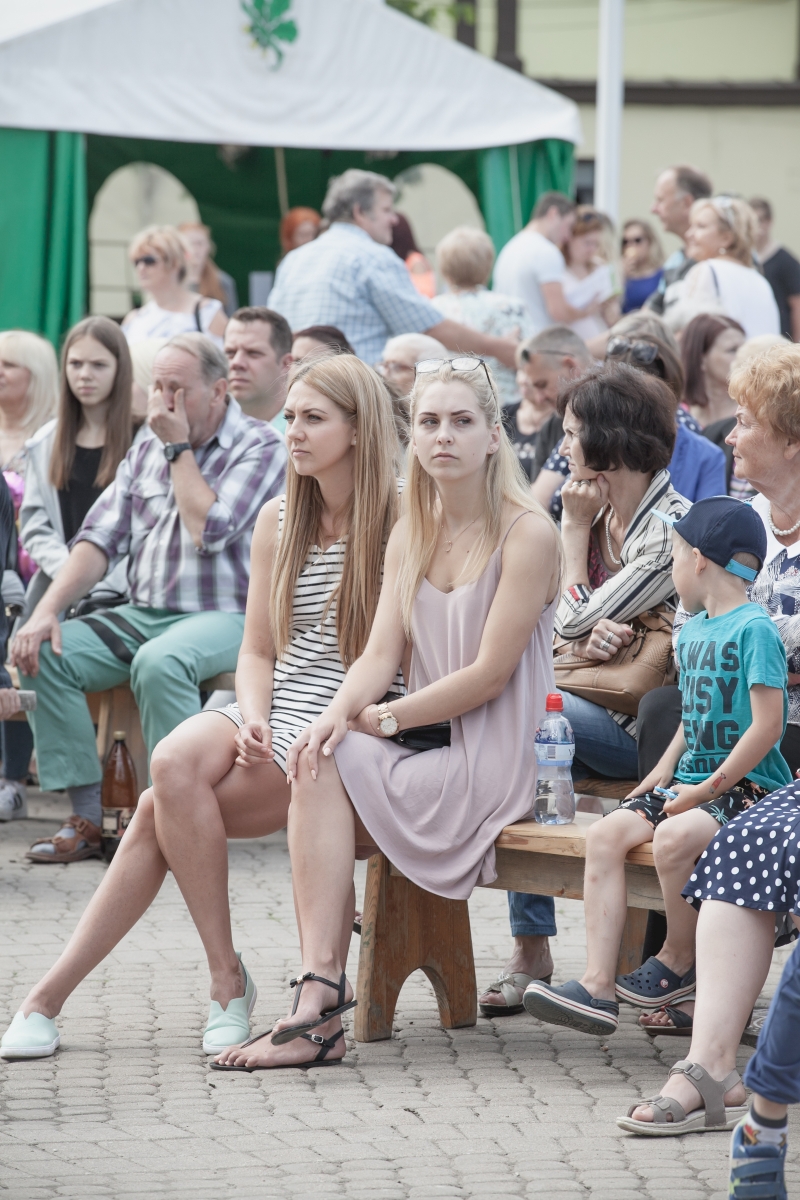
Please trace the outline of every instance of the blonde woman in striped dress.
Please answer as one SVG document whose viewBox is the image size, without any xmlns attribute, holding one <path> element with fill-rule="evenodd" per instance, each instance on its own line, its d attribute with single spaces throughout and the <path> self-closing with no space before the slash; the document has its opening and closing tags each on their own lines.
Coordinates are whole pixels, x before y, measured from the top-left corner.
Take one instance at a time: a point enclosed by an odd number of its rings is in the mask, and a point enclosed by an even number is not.
<svg viewBox="0 0 800 1200">
<path fill-rule="evenodd" d="M 169 867 L 173 871 L 204 944 L 211 974 L 211 1007 L 202 1045 L 208 1054 L 247 1039 L 256 988 L 233 946 L 228 899 L 227 838 L 263 837 L 286 826 L 290 792 L 286 779 L 286 754 L 299 733 L 326 709 L 353 663 L 365 647 L 380 592 L 385 545 L 397 515 L 398 491 L 395 464 L 399 457 L 390 399 L 378 375 L 353 355 L 314 358 L 294 374 L 286 404 L 289 463 L 286 495 L 265 504 L 256 523 L 245 628 L 236 674 L 237 704 L 221 711 L 201 713 L 184 722 L 155 748 L 151 762 L 152 787 L 145 791 L 119 849 L 63 954 L 21 1005 L 27 1035 L 14 1037 L 15 1057 L 47 1057 L 60 1043 L 55 1018 L 71 992 L 137 922 L 157 896 Z M 352 915 L 341 935 L 344 954 L 351 930 Z M 399 673 L 389 692 L 404 692 Z"/>
</svg>

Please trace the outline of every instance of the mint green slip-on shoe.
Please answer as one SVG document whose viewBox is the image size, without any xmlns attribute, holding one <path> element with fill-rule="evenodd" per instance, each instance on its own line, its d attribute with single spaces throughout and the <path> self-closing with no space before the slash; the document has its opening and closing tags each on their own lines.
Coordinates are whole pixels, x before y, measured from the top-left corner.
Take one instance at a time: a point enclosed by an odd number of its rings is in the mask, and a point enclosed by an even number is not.
<svg viewBox="0 0 800 1200">
<path fill-rule="evenodd" d="M 42 1058 L 52 1055 L 60 1044 L 60 1036 L 54 1019 L 50 1019 L 39 1013 L 31 1013 L 27 1018 L 19 1011 L 14 1017 L 11 1024 L 0 1042 L 0 1057 L 7 1059 L 23 1059 Z"/>
<path fill-rule="evenodd" d="M 242 960 L 241 954 L 237 952 L 237 956 L 241 965 L 245 981 L 245 993 L 243 997 L 232 999 L 224 1010 L 218 1002 L 211 1000 L 208 1021 L 203 1038 L 203 1050 L 206 1054 L 215 1055 L 233 1045 L 238 1045 L 250 1037 L 250 1018 L 257 999 L 257 989 Z"/>
</svg>

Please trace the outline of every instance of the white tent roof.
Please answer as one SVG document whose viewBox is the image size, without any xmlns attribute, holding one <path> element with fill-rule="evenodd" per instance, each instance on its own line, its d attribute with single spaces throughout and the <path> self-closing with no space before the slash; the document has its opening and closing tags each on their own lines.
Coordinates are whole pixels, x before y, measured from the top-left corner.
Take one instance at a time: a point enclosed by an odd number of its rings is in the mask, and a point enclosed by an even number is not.
<svg viewBox="0 0 800 1200">
<path fill-rule="evenodd" d="M 551 137 L 577 143 L 580 139 L 579 114 L 573 102 L 390 9 L 368 0 L 28 0 L 0 5 L 0 126 L 71 131 L 195 142 L 380 151 L 469 149 L 515 144 Z"/>
</svg>

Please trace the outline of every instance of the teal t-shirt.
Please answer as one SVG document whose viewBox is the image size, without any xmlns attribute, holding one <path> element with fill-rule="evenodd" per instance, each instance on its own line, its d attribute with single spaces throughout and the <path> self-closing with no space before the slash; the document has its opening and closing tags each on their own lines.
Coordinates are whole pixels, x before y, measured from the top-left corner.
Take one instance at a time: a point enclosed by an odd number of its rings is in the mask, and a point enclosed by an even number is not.
<svg viewBox="0 0 800 1200">
<path fill-rule="evenodd" d="M 680 672 L 683 724 L 687 748 L 678 765 L 675 778 L 684 783 L 701 783 L 717 770 L 752 723 L 749 689 L 758 684 L 783 689 L 783 727 L 785 731 L 788 707 L 786 653 L 775 624 L 761 607 L 754 603 L 746 603 L 714 619 L 703 610 L 684 625 L 679 634 L 676 649 Z M 754 782 L 772 791 L 793 781 L 790 770 L 777 745 L 746 776 Z"/>
</svg>

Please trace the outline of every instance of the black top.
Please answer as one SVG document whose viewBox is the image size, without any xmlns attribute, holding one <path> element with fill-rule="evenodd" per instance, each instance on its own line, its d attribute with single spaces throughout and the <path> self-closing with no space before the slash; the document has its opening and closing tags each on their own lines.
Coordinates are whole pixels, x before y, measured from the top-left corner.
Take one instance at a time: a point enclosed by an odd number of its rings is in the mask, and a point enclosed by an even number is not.
<svg viewBox="0 0 800 1200">
<path fill-rule="evenodd" d="M 79 530 L 89 510 L 104 489 L 95 485 L 95 480 L 104 448 L 87 448 L 76 446 L 75 457 L 69 482 L 66 488 L 59 489 L 58 494 L 66 544 L 70 543 Z"/>
<path fill-rule="evenodd" d="M 780 315 L 781 333 L 793 341 L 789 297 L 800 295 L 800 262 L 785 248 L 781 247 L 763 263 L 763 272 L 771 286 L 778 306 Z"/>
<path fill-rule="evenodd" d="M 521 465 L 529 480 L 533 481 L 534 460 L 538 440 L 540 435 L 539 431 L 532 433 L 522 433 L 518 428 L 516 422 L 516 416 L 521 404 L 517 403 L 503 407 L 502 413 L 503 423 L 520 461 Z"/>
<path fill-rule="evenodd" d="M 541 428 L 537 441 L 533 472 L 531 478 L 533 483 L 538 476 L 554 449 L 562 442 L 564 437 L 562 420 L 556 411 L 546 420 Z"/>
<path fill-rule="evenodd" d="M 736 416 L 731 416 L 716 421 L 703 428 L 702 433 L 709 440 L 723 450 L 726 460 L 726 485 L 729 490 L 733 472 L 733 448 L 724 441 L 736 424 Z"/>
</svg>

